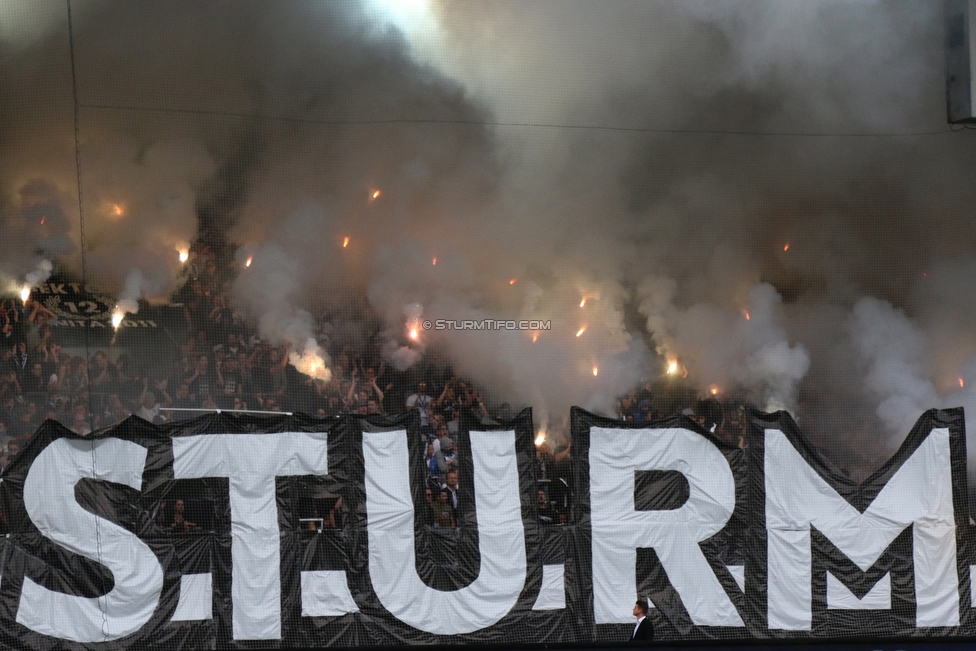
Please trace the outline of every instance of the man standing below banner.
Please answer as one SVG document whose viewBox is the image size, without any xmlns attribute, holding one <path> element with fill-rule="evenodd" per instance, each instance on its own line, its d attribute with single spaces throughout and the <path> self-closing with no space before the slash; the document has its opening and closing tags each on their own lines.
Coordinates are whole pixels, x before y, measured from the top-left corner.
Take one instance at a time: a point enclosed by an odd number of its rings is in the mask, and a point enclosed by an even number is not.
<svg viewBox="0 0 976 651">
<path fill-rule="evenodd" d="M 654 635 L 653 624 L 647 617 L 649 605 L 646 599 L 638 598 L 633 609 L 633 614 L 637 619 L 630 641 L 633 644 L 644 643 L 648 643 L 652 641 Z"/>
</svg>

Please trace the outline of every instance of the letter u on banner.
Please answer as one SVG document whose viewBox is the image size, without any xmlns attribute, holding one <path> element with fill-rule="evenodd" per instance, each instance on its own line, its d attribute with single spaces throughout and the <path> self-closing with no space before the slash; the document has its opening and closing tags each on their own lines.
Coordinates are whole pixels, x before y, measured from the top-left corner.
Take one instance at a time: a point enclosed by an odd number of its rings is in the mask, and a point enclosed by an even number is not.
<svg viewBox="0 0 976 651">
<path fill-rule="evenodd" d="M 363 432 L 370 578 L 377 597 L 386 609 L 404 623 L 426 632 L 443 635 L 470 633 L 495 624 L 511 610 L 523 588 L 526 576 L 526 553 L 520 503 L 514 431 L 470 432 L 477 506 L 477 516 L 481 562 L 479 576 L 470 585 L 452 592 L 435 590 L 426 585 L 417 574 L 414 533 L 414 509 L 409 482 L 409 463 L 406 431 Z"/>
</svg>

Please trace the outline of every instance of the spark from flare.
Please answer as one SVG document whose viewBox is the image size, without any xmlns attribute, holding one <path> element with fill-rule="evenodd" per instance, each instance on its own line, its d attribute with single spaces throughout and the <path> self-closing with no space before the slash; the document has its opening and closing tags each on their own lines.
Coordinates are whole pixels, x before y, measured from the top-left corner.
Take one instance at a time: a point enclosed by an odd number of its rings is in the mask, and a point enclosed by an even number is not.
<svg viewBox="0 0 976 651">
<path fill-rule="evenodd" d="M 126 313 L 118 309 L 113 312 L 111 319 L 111 323 L 113 328 L 117 330 L 120 326 Z"/>
<path fill-rule="evenodd" d="M 342 246 L 343 248 L 347 248 L 350 241 L 350 238 L 348 237 L 344 237 Z"/>
<path fill-rule="evenodd" d="M 710 392 L 713 396 L 717 395 L 720 391 L 718 387 L 713 385 L 714 386 L 710 387 Z"/>
<path fill-rule="evenodd" d="M 437 262 L 437 258 L 435 256 L 432 260 L 432 265 L 435 266 L 436 266 Z"/>
<path fill-rule="evenodd" d="M 20 293 L 20 297 L 22 302 L 26 303 L 30 296 L 31 289 L 29 285 L 24 285 L 21 289 Z"/>
<path fill-rule="evenodd" d="M 598 366 L 594 365 L 592 369 L 592 372 L 594 376 L 598 376 Z"/>
<path fill-rule="evenodd" d="M 245 267 L 250 267 L 252 263 L 253 259 L 253 257 L 249 256 L 246 261 L 245 263 Z"/>
<path fill-rule="evenodd" d="M 514 278 L 509 281 L 510 286 L 515 284 L 517 279 Z"/>
<path fill-rule="evenodd" d="M 788 251 L 790 247 L 789 243 L 786 243 L 783 249 L 784 252 Z"/>
<path fill-rule="evenodd" d="M 963 378 L 961 377 L 958 378 L 958 383 L 961 389 L 965 387 L 965 383 Z"/>
<path fill-rule="evenodd" d="M 418 341 L 419 336 L 419 332 L 417 328 L 416 327 L 412 327 L 409 332 L 409 338 L 413 341 Z"/>
<path fill-rule="evenodd" d="M 189 257 L 189 253 L 188 250 L 184 249 L 180 249 L 179 252 L 179 259 L 181 263 L 183 263 L 187 262 Z"/>
<path fill-rule="evenodd" d="M 677 361 L 673 360 L 669 360 L 668 365 L 667 373 L 672 375 L 678 372 L 678 365 Z"/>
<path fill-rule="evenodd" d="M 579 306 L 582 308 L 585 306 L 586 300 L 587 300 L 585 296 L 584 296 L 581 301 Z"/>
<path fill-rule="evenodd" d="M 532 343 L 538 342 L 537 341 L 539 337 L 539 333 L 538 331 L 534 331 L 532 337 Z"/>
<path fill-rule="evenodd" d="M 46 216 L 42 216 L 41 221 L 40 219 L 40 224 L 43 225 L 45 224 L 46 220 Z"/>
<path fill-rule="evenodd" d="M 749 312 L 745 310 L 743 310 L 743 314 L 744 318 L 748 321 L 752 319 L 751 318 Z"/>
<path fill-rule="evenodd" d="M 380 197 L 381 196 L 381 192 L 379 190 L 375 190 L 371 195 L 371 199 L 374 200 Z"/>
<path fill-rule="evenodd" d="M 577 338 L 581 336 L 586 330 L 586 326 L 585 325 L 581 327 L 576 334 L 576 336 Z"/>
<path fill-rule="evenodd" d="M 544 444 L 546 440 L 546 431 L 540 431 L 537 435 L 534 440 L 534 444 L 538 447 Z"/>
<path fill-rule="evenodd" d="M 113 204 L 113 212 L 115 216 L 122 216 L 124 215 L 124 211 L 123 207 L 119 204 Z"/>
</svg>

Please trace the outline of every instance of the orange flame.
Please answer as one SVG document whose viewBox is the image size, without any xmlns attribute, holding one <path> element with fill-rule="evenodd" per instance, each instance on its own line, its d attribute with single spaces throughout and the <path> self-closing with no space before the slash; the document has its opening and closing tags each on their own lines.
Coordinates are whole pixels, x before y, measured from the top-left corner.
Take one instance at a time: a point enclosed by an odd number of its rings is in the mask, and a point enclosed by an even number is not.
<svg viewBox="0 0 976 651">
<path fill-rule="evenodd" d="M 594 376 L 597 376 L 598 374 L 598 368 L 595 364 L 592 369 L 592 372 Z"/>
<path fill-rule="evenodd" d="M 342 247 L 345 248 L 347 247 L 350 241 L 350 238 L 348 237 L 344 237 Z"/>
<path fill-rule="evenodd" d="M 537 342 L 539 336 L 539 332 L 537 331 L 533 333 L 532 337 L 532 341 L 533 343 Z"/>
<path fill-rule="evenodd" d="M 584 307 L 586 302 L 586 297 L 584 296 L 581 301 L 580 304 L 580 308 Z"/>
<path fill-rule="evenodd" d="M 416 327 L 413 327 L 409 332 L 409 338 L 414 341 L 418 341 L 419 333 Z"/>
<path fill-rule="evenodd" d="M 669 360 L 668 365 L 667 373 L 674 375 L 678 370 L 678 365 L 677 361 L 673 360 Z"/>
<path fill-rule="evenodd" d="M 784 251 L 784 252 L 789 250 L 790 246 L 789 243 L 786 243 L 783 249 Z"/>
<path fill-rule="evenodd" d="M 515 284 L 517 279 L 514 278 L 509 281 L 510 286 Z"/>
<path fill-rule="evenodd" d="M 252 263 L 253 259 L 253 257 L 248 257 L 245 263 L 245 267 L 250 267 Z"/>
<path fill-rule="evenodd" d="M 371 195 L 371 199 L 375 200 L 376 199 L 380 197 L 381 193 L 379 190 L 375 190 Z"/>
<path fill-rule="evenodd" d="M 43 225 L 45 224 L 46 220 L 46 216 L 42 216 L 41 221 L 40 219 L 40 224 Z"/>
<path fill-rule="evenodd" d="M 716 386 L 712 386 L 711 388 L 710 386 L 710 392 L 713 396 L 718 394 L 720 389 Z"/>
<path fill-rule="evenodd" d="M 435 256 L 432 260 L 432 265 L 435 266 L 436 266 L 437 262 L 437 258 Z"/>
<path fill-rule="evenodd" d="M 585 325 L 581 327 L 576 334 L 576 337 L 580 337 L 586 330 L 586 326 Z"/>
<path fill-rule="evenodd" d="M 116 216 L 121 216 L 124 214 L 124 210 L 122 206 L 118 204 L 113 204 L 113 211 Z"/>
<path fill-rule="evenodd" d="M 960 388 L 964 388 L 965 385 L 964 380 L 961 376 L 960 378 L 959 376 L 958 381 Z"/>
<path fill-rule="evenodd" d="M 752 320 L 748 311 L 743 310 L 743 314 L 745 318 L 747 321 Z"/>
</svg>

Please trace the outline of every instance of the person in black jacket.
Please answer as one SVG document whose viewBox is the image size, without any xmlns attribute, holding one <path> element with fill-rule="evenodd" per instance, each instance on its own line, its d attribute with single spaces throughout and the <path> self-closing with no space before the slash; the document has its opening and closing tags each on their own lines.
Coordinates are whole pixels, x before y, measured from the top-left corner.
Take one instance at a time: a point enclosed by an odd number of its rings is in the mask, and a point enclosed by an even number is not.
<svg viewBox="0 0 976 651">
<path fill-rule="evenodd" d="M 630 639 L 631 643 L 646 643 L 652 641 L 654 635 L 653 624 L 647 616 L 649 606 L 646 599 L 639 598 L 636 602 L 633 610 L 633 614 L 637 619 L 635 627 Z"/>
</svg>

